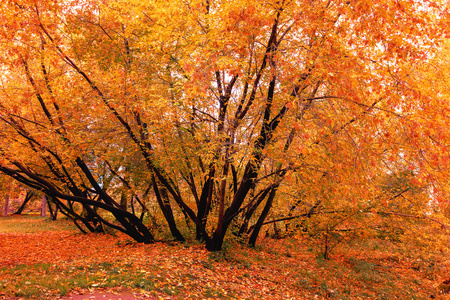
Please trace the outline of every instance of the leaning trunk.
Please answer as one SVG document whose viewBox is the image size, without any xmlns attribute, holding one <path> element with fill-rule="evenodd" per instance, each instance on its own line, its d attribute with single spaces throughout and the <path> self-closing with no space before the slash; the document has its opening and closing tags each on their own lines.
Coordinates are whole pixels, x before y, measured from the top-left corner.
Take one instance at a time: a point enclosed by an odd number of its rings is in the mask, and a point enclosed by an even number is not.
<svg viewBox="0 0 450 300">
<path fill-rule="evenodd" d="M 265 206 L 262 212 L 259 217 L 257 222 L 252 232 L 248 242 L 249 246 L 254 247 L 260 231 L 263 224 L 272 206 L 273 200 L 275 196 L 277 189 L 276 187 L 272 189 L 268 198 Z"/>
</svg>

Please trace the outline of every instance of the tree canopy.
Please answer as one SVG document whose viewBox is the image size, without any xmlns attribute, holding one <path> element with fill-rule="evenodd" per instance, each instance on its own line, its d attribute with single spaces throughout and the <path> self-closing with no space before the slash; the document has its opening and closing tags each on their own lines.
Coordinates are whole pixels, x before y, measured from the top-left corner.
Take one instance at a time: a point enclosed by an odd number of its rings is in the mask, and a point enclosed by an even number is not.
<svg viewBox="0 0 450 300">
<path fill-rule="evenodd" d="M 1 90 L 0 95 L 0 172 L 42 192 L 84 231 L 101 231 L 107 226 L 126 233 L 139 242 L 152 242 L 158 225 L 167 227 L 175 239 L 184 240 L 191 232 L 211 250 L 220 250 L 228 232 L 254 245 L 264 224 L 282 224 L 287 232 L 308 228 L 310 222 L 322 222 L 325 234 L 339 226 L 345 229 L 381 224 L 385 215 L 422 216 L 440 222 L 444 221 L 448 184 L 448 73 L 448 43 L 446 39 L 449 17 L 446 5 L 437 1 L 306 1 L 264 0 L 235 1 L 207 0 L 129 1 L 111 0 L 64 1 L 34 0 L 15 1 L 5 0 L 0 5 Z M 189 232 L 179 230 L 184 222 Z"/>
</svg>

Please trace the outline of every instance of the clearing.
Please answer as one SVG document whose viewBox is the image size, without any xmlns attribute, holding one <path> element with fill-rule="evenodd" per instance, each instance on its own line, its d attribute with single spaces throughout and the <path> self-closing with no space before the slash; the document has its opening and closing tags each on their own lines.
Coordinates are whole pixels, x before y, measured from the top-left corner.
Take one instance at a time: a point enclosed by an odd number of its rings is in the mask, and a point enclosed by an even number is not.
<svg viewBox="0 0 450 300">
<path fill-rule="evenodd" d="M 428 299 L 432 298 L 445 299 L 446 295 L 439 292 L 439 284 L 446 279 L 449 262 L 446 253 L 436 251 L 420 258 L 411 256 L 402 246 L 389 241 L 377 239 L 353 245 L 344 245 L 335 249 L 330 260 L 324 260 L 318 253 L 319 246 L 298 239 L 276 240 L 267 238 L 260 241 L 256 249 L 251 249 L 235 243 L 228 243 L 224 252 L 210 253 L 194 241 L 186 243 L 167 243 L 159 242 L 148 245 L 139 244 L 120 234 L 79 234 L 68 220 L 53 221 L 35 216 L 12 216 L 0 219 L 0 299 L 229 299 Z"/>
</svg>

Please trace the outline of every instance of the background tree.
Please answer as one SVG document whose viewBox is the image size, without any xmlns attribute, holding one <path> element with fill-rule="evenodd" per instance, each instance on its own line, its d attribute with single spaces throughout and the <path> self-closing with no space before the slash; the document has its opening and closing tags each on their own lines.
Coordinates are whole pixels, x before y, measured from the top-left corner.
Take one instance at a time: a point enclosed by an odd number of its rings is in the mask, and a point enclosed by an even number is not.
<svg viewBox="0 0 450 300">
<path fill-rule="evenodd" d="M 27 205 L 27 203 L 28 205 L 34 196 L 35 196 L 35 192 L 29 189 L 27 189 L 26 192 L 24 199 L 22 203 L 18 209 L 13 213 L 18 215 L 22 214 L 22 213 Z"/>
</svg>

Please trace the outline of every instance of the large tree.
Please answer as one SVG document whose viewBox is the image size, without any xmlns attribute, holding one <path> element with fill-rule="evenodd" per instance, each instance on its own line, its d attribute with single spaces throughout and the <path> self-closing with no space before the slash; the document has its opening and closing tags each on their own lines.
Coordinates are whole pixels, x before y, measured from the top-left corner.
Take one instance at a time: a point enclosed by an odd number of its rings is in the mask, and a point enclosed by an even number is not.
<svg viewBox="0 0 450 300">
<path fill-rule="evenodd" d="M 420 180 L 435 180 L 424 175 L 426 169 L 418 165 L 425 153 L 415 138 L 423 131 L 416 121 L 422 115 L 421 102 L 437 95 L 419 95 L 409 80 L 416 65 L 430 58 L 444 33 L 444 21 L 449 17 L 444 6 L 435 1 L 253 1 L 96 1 L 6 1 L 1 4 L 2 91 L 0 97 L 0 171 L 46 194 L 83 230 L 100 230 L 106 225 L 125 232 L 138 241 L 151 242 L 154 236 L 143 220 L 144 213 L 157 207 L 173 236 L 179 240 L 185 239 L 178 227 L 183 220 L 195 224 L 196 238 L 204 240 L 209 250 L 220 250 L 229 229 L 254 244 L 267 217 L 285 219 L 317 213 L 324 204 L 336 208 L 345 202 L 357 210 L 370 207 L 384 197 L 380 184 L 388 173 L 407 168 L 415 169 Z"/>
</svg>

